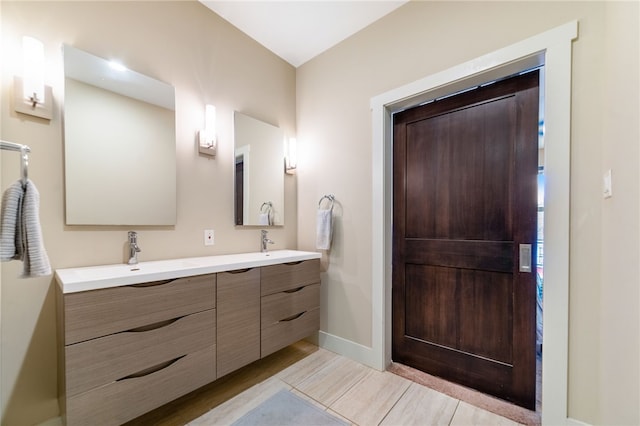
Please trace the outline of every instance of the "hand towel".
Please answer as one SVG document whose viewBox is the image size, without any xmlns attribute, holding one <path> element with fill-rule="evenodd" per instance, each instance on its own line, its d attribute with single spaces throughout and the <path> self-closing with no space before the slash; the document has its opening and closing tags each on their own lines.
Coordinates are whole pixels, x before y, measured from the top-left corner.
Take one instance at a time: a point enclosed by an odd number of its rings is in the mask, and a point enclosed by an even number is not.
<svg viewBox="0 0 640 426">
<path fill-rule="evenodd" d="M 316 244 L 316 248 L 322 250 L 328 250 L 330 249 L 332 234 L 332 209 L 318 209 L 317 214 L 317 227 Z"/>
<path fill-rule="evenodd" d="M 32 181 L 27 180 L 23 187 L 22 181 L 15 182 L 3 194 L 0 216 L 0 260 L 7 261 L 17 259 L 23 262 L 22 278 L 51 275 L 51 269 L 48 257 L 44 247 L 39 219 L 39 193 Z"/>
<path fill-rule="evenodd" d="M 0 211 L 0 260 L 4 262 L 16 259 L 21 259 L 23 252 L 21 228 L 22 230 L 22 207 L 24 195 L 24 189 L 21 182 L 19 181 L 11 185 L 3 194 Z"/>
<path fill-rule="evenodd" d="M 270 225 L 269 220 L 269 214 L 267 213 L 260 213 L 259 216 L 259 225 Z"/>
<path fill-rule="evenodd" d="M 39 193 L 35 185 L 31 180 L 27 180 L 25 187 L 24 194 L 22 212 L 22 238 L 24 250 L 23 257 L 23 273 L 22 277 L 33 277 L 51 275 L 51 270 L 49 260 L 44 246 L 39 218 L 39 202 L 40 198 Z"/>
</svg>

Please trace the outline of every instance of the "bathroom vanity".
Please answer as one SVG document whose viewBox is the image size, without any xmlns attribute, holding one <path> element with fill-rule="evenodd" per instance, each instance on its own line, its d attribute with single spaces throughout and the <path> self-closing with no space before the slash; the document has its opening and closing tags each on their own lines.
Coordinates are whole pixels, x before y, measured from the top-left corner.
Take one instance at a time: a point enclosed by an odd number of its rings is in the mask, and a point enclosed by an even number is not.
<svg viewBox="0 0 640 426">
<path fill-rule="evenodd" d="M 320 282 L 319 253 L 285 250 L 267 253 L 251 253 L 139 263 L 135 265 L 112 265 L 57 270 L 59 394 L 62 412 L 67 425 L 121 424 L 158 407 L 318 331 L 319 327 Z"/>
</svg>

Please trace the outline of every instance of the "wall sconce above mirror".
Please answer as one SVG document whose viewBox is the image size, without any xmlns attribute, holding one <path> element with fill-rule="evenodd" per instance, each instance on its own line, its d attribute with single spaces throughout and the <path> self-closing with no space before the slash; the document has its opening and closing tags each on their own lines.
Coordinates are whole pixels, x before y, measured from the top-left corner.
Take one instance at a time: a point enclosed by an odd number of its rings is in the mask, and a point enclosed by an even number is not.
<svg viewBox="0 0 640 426">
<path fill-rule="evenodd" d="M 52 90 L 50 86 L 45 85 L 45 69 L 44 46 L 42 42 L 32 37 L 24 36 L 22 42 L 22 77 L 14 76 L 14 109 L 17 112 L 50 120 L 52 117 Z"/>
<path fill-rule="evenodd" d="M 252 226 L 284 225 L 284 175 L 282 167 L 284 154 L 283 144 L 284 138 L 284 131 L 277 127 L 235 111 L 234 116 L 235 172 L 235 225 Z"/>
</svg>

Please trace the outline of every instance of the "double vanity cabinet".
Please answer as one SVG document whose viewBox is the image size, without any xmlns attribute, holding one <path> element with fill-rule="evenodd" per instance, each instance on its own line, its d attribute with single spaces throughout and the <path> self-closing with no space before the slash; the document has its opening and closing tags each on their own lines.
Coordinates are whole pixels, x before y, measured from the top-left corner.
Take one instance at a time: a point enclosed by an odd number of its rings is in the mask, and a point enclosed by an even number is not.
<svg viewBox="0 0 640 426">
<path fill-rule="evenodd" d="M 320 274 L 318 253 L 283 250 L 268 254 L 256 253 L 141 263 L 137 265 L 117 265 L 57 270 L 56 275 L 58 281 L 59 385 L 61 408 L 67 425 L 100 425 L 121 424 L 175 399 L 314 333 L 319 330 Z"/>
</svg>

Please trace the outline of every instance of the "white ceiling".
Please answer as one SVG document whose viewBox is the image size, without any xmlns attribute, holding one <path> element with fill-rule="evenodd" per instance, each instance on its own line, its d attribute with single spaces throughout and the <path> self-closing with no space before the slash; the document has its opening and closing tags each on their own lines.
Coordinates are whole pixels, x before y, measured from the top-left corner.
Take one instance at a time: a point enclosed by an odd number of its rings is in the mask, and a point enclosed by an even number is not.
<svg viewBox="0 0 640 426">
<path fill-rule="evenodd" d="M 378 0 L 372 1 L 352 0 L 327 1 L 323 0 L 261 1 L 237 1 L 199 0 L 206 6 L 226 20 L 295 67 L 299 66 L 357 32 L 407 2 L 409 0 Z"/>
</svg>

